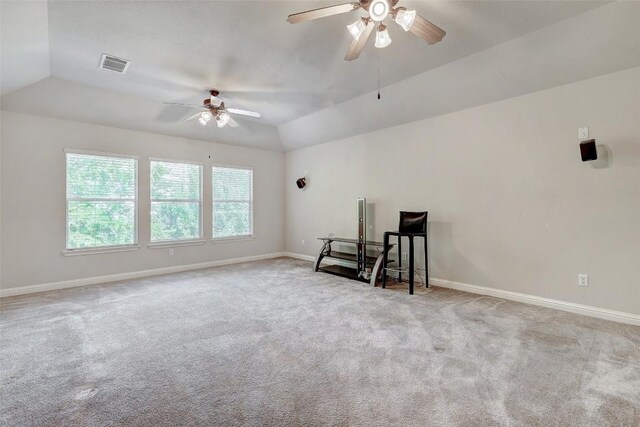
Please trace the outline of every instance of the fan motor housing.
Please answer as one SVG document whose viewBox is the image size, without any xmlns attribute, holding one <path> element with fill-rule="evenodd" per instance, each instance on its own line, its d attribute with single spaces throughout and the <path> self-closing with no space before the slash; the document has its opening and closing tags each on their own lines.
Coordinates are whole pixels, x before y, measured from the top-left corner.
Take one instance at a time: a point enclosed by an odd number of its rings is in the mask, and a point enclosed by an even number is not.
<svg viewBox="0 0 640 427">
<path fill-rule="evenodd" d="M 222 104 L 218 107 L 215 106 L 211 104 L 211 100 L 208 98 L 203 100 L 203 106 L 211 110 L 218 110 L 223 109 L 223 107 L 224 103 L 220 103 Z"/>
<path fill-rule="evenodd" d="M 366 10 L 369 10 L 369 7 L 372 0 L 359 0 L 360 7 L 361 7 Z M 399 1 L 400 0 L 388 0 L 389 7 L 392 8 L 396 6 Z"/>
<path fill-rule="evenodd" d="M 212 105 L 211 104 L 211 99 L 209 98 L 203 100 L 203 106 L 210 109 L 216 109 L 216 107 Z M 218 90 L 214 89 L 213 89 L 209 91 L 210 95 L 214 97 L 218 97 L 220 93 Z"/>
</svg>

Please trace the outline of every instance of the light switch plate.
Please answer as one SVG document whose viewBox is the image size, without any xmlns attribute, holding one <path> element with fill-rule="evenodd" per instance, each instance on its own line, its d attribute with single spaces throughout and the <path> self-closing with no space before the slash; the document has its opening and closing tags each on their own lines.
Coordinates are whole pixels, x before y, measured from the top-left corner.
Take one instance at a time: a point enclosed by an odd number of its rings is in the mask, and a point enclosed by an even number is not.
<svg viewBox="0 0 640 427">
<path fill-rule="evenodd" d="M 589 138 L 589 128 L 587 127 L 582 127 L 578 129 L 579 140 L 584 140 Z"/>
</svg>

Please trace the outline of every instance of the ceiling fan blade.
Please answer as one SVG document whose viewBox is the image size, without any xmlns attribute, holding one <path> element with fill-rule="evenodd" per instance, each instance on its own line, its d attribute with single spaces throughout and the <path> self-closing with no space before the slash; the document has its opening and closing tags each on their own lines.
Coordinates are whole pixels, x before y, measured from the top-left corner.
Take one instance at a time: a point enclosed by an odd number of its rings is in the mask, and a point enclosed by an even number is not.
<svg viewBox="0 0 640 427">
<path fill-rule="evenodd" d="M 210 100 L 211 105 L 216 106 L 214 107 L 218 107 L 222 104 L 223 100 L 215 96 L 211 95 Z"/>
<path fill-rule="evenodd" d="M 434 24 L 422 17 L 416 14 L 415 20 L 413 24 L 410 29 L 412 33 L 422 38 L 430 44 L 434 44 L 442 40 L 446 33 L 446 32 L 438 27 Z"/>
<path fill-rule="evenodd" d="M 232 128 L 237 128 L 239 125 L 233 118 L 229 116 L 229 118 L 228 125 Z"/>
<path fill-rule="evenodd" d="M 203 114 L 199 112 L 200 113 L 197 113 L 185 119 L 184 121 L 187 121 L 195 119 L 201 116 Z"/>
<path fill-rule="evenodd" d="M 358 39 L 359 40 L 353 40 L 350 46 L 344 59 L 347 61 L 352 61 L 358 58 L 366 43 L 373 29 L 374 29 L 375 23 L 372 19 L 368 21 L 367 25 Z"/>
<path fill-rule="evenodd" d="M 346 3 L 343 4 L 325 7 L 289 15 L 287 19 L 288 22 L 294 24 L 324 17 L 345 13 L 350 12 L 360 7 L 359 3 Z"/>
<path fill-rule="evenodd" d="M 203 105 L 188 104 L 178 103 L 173 103 L 165 102 L 162 104 L 167 105 L 172 105 L 185 107 L 196 108 L 203 108 Z"/>
<path fill-rule="evenodd" d="M 258 118 L 262 117 L 260 113 L 242 109 L 232 108 L 226 108 L 226 111 L 230 113 Z"/>
</svg>

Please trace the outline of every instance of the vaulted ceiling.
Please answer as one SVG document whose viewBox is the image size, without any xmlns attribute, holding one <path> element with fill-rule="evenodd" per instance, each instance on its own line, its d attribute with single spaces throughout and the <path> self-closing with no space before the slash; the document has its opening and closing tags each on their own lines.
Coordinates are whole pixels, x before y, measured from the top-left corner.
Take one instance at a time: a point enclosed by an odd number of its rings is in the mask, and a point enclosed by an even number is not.
<svg viewBox="0 0 640 427">
<path fill-rule="evenodd" d="M 448 32 L 442 43 L 431 46 L 396 26 L 389 26 L 393 44 L 379 51 L 370 43 L 355 63 L 342 60 L 351 38 L 345 28 L 362 11 L 294 25 L 285 22 L 287 14 L 341 2 L 335 1 L 71 1 L 31 2 L 2 0 L 2 109 L 185 137 L 278 150 L 296 148 L 419 119 L 640 64 L 640 34 L 636 24 L 640 15 L 640 2 L 556 1 L 401 1 Z M 239 129 L 221 129 L 181 121 L 193 111 L 165 105 L 161 102 L 201 103 L 209 88 L 218 88 L 227 104 L 262 112 L 263 119 L 242 119 Z M 126 74 L 121 75 L 97 68 L 103 52 L 132 60 Z M 383 93 L 381 102 L 369 95 L 378 85 L 378 65 Z M 563 55 L 589 70 L 575 69 L 563 63 Z"/>
</svg>

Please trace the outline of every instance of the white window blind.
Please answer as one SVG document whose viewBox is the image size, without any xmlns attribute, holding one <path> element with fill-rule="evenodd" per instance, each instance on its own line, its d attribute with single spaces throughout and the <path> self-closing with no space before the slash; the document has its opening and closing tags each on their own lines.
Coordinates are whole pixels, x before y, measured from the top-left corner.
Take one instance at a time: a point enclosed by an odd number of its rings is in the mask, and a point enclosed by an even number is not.
<svg viewBox="0 0 640 427">
<path fill-rule="evenodd" d="M 253 171 L 249 169 L 214 166 L 212 170 L 213 229 L 213 238 L 223 238 L 245 236 L 251 236 L 253 232 L 253 215 L 252 211 L 253 199 Z"/>
<path fill-rule="evenodd" d="M 136 244 L 137 239 L 136 221 L 137 201 L 137 160 L 133 158 L 66 152 L 67 239 L 66 249 L 75 249 L 105 247 Z"/>
<path fill-rule="evenodd" d="M 152 160 L 150 164 L 151 182 L 151 241 L 155 242 L 196 239 L 201 237 L 201 198 L 202 166 L 197 164 L 181 163 L 168 161 Z"/>
</svg>

